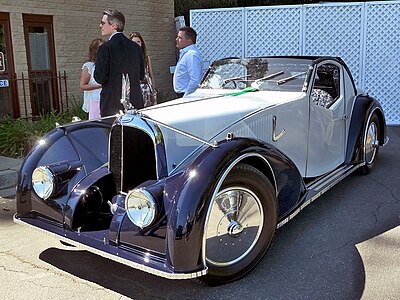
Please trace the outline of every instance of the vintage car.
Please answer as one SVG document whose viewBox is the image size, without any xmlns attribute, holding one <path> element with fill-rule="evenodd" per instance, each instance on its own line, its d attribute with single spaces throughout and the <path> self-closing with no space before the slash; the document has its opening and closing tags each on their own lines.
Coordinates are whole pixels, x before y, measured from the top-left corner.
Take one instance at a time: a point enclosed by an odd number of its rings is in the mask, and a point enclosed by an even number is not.
<svg viewBox="0 0 400 300">
<path fill-rule="evenodd" d="M 141 270 L 170 279 L 196 278 L 213 285 L 226 283 L 242 277 L 254 268 L 269 248 L 276 229 L 285 224 L 309 204 L 354 171 L 368 174 L 376 161 L 379 147 L 387 143 L 385 119 L 382 107 L 374 98 L 357 90 L 349 69 L 339 57 L 262 57 L 258 58 L 229 58 L 215 61 L 206 73 L 198 90 L 191 95 L 140 110 L 128 106 L 124 99 L 126 110 L 113 117 L 90 121 L 81 121 L 57 127 L 46 135 L 27 156 L 21 168 L 17 185 L 17 211 L 14 221 L 54 235 L 64 242 Z"/>
</svg>

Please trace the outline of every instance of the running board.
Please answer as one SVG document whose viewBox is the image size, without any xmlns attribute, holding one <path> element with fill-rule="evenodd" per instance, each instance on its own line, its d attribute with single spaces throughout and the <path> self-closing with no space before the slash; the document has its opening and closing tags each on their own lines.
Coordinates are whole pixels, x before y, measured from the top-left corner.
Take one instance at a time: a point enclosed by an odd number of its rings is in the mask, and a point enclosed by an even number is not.
<svg viewBox="0 0 400 300">
<path fill-rule="evenodd" d="M 279 228 L 295 217 L 298 213 L 319 197 L 349 175 L 359 168 L 364 166 L 365 162 L 360 163 L 352 165 L 345 165 L 335 170 L 335 171 L 317 179 L 311 182 L 306 185 L 307 193 L 304 200 L 297 209 L 296 209 L 280 222 L 278 223 L 277 228 Z"/>
</svg>

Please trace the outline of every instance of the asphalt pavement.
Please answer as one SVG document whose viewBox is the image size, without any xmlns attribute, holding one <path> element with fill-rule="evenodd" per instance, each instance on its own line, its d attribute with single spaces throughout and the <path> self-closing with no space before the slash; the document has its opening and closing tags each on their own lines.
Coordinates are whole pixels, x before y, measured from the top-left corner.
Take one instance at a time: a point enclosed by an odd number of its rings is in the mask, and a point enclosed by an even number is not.
<svg viewBox="0 0 400 300">
<path fill-rule="evenodd" d="M 212 288 L 189 280 L 170 280 L 154 276 L 125 266 L 94 254 L 61 245 L 56 238 L 13 223 L 12 217 L 15 212 L 15 200 L 11 197 L 0 197 L 0 299 L 115 299 L 319 299 L 350 300 L 354 299 L 373 300 L 377 299 L 398 300 L 400 295 L 400 127 L 388 127 L 390 142 L 386 147 L 380 148 L 379 158 L 371 174 L 364 176 L 354 174 L 345 179 L 306 208 L 286 225 L 279 229 L 267 254 L 255 269 L 244 278 L 236 282 Z M 0 169 L 15 173 L 15 165 L 6 167 L 0 156 Z"/>
</svg>

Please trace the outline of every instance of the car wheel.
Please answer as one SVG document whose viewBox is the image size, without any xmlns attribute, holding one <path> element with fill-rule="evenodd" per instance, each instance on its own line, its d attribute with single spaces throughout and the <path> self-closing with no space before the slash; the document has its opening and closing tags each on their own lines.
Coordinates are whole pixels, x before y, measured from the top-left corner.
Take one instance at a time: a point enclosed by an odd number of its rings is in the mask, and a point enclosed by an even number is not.
<svg viewBox="0 0 400 300">
<path fill-rule="evenodd" d="M 277 225 L 277 202 L 274 190 L 270 182 L 262 172 L 247 164 L 239 164 L 233 168 L 225 179 L 218 193 L 210 205 L 205 231 L 206 245 L 205 253 L 208 270 L 208 274 L 199 279 L 210 285 L 218 285 L 239 279 L 253 269 L 263 256 L 269 247 Z"/>
<path fill-rule="evenodd" d="M 363 146 L 365 165 L 362 169 L 362 174 L 368 174 L 372 170 L 373 166 L 376 161 L 378 157 L 379 143 L 379 120 L 377 115 L 373 114 L 368 123 L 364 132 L 364 136 L 363 140 L 364 140 Z"/>
</svg>

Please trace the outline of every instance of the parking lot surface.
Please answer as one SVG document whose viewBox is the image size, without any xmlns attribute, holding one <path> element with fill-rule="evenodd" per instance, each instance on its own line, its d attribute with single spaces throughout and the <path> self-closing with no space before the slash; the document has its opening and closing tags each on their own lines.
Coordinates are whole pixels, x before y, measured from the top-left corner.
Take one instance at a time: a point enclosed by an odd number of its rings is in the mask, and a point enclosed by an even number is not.
<svg viewBox="0 0 400 300">
<path fill-rule="evenodd" d="M 388 127 L 390 142 L 386 147 L 380 148 L 379 159 L 372 173 L 366 176 L 354 175 L 347 178 L 310 205 L 291 221 L 277 231 L 272 245 L 267 254 L 253 272 L 237 282 L 216 287 L 207 287 L 195 281 L 166 280 L 128 267 L 88 252 L 64 246 L 55 238 L 14 223 L 15 201 L 11 198 L 0 198 L 0 299 L 190 299 L 387 299 L 399 299 L 400 289 L 400 127 Z"/>
</svg>

